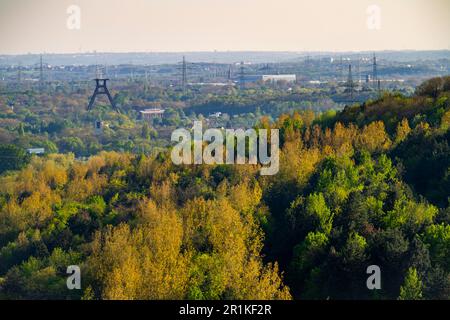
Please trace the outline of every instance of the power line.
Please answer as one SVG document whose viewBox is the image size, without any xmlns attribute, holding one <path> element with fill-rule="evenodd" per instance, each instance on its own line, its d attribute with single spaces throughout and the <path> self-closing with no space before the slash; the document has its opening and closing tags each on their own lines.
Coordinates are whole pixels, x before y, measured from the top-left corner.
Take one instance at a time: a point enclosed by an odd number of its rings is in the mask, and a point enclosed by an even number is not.
<svg viewBox="0 0 450 320">
<path fill-rule="evenodd" d="M 19 62 L 18 67 L 18 82 L 20 83 L 22 79 L 22 75 L 21 71 L 22 67 L 21 62 Z"/>
<path fill-rule="evenodd" d="M 44 83 L 43 66 L 43 58 L 41 53 L 40 58 L 40 70 L 39 81 L 39 85 L 41 92 L 44 88 Z"/>
<path fill-rule="evenodd" d="M 240 65 L 239 80 L 241 89 L 243 89 L 245 84 L 245 75 L 244 62 L 242 61 Z"/>
<path fill-rule="evenodd" d="M 349 89 L 351 98 L 353 98 L 354 85 L 352 71 L 352 66 L 350 63 L 348 67 L 348 71 L 347 88 Z"/>
<path fill-rule="evenodd" d="M 183 56 L 182 65 L 182 88 L 184 92 L 186 90 L 187 82 L 187 65 L 186 61 L 185 56 Z"/>
<path fill-rule="evenodd" d="M 376 55 L 374 52 L 373 57 L 373 78 L 375 81 L 378 80 L 377 67 L 377 62 Z"/>
</svg>

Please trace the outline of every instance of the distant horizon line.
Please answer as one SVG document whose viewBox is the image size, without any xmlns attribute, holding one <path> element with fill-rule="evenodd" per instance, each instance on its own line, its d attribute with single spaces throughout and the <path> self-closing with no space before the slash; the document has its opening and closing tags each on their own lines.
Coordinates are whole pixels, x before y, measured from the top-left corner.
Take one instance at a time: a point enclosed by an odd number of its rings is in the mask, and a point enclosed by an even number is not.
<svg viewBox="0 0 450 320">
<path fill-rule="evenodd" d="M 441 48 L 443 49 L 394 49 L 372 50 L 337 50 L 333 51 L 329 50 L 250 50 L 196 50 L 168 51 L 100 51 L 92 50 L 94 51 L 71 52 L 38 52 L 36 51 L 24 53 L 0 53 L 0 56 L 15 56 L 38 55 L 74 55 L 97 54 L 176 54 L 215 53 L 279 53 L 302 54 L 318 54 L 322 53 L 329 54 L 358 53 L 379 53 L 402 52 L 441 52 L 446 51 L 450 52 L 450 49 Z"/>
</svg>

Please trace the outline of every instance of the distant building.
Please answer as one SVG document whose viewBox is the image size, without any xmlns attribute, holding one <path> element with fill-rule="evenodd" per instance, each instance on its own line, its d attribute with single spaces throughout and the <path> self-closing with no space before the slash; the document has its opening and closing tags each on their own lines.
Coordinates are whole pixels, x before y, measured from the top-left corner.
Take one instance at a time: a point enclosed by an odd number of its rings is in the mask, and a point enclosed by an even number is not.
<svg viewBox="0 0 450 320">
<path fill-rule="evenodd" d="M 103 132 L 104 122 L 100 120 L 96 120 L 94 124 L 94 129 L 96 134 L 101 134 Z"/>
<path fill-rule="evenodd" d="M 214 113 L 209 115 L 210 118 L 220 118 L 222 114 L 222 112 L 216 112 Z"/>
<path fill-rule="evenodd" d="M 269 82 L 276 83 L 282 81 L 288 82 L 293 83 L 291 82 L 296 82 L 296 75 L 294 74 L 281 74 L 277 75 L 245 75 L 239 80 L 243 83 L 249 83 L 262 81 L 263 82 Z"/>
<path fill-rule="evenodd" d="M 290 82 L 296 82 L 296 75 L 294 74 L 281 74 L 279 75 L 262 75 L 262 76 L 261 80 L 265 82 L 277 82 L 281 81 Z"/>
<path fill-rule="evenodd" d="M 155 118 L 162 118 L 163 115 L 165 111 L 166 110 L 158 108 L 155 108 L 151 109 L 147 109 L 140 111 L 141 117 L 144 120 L 151 120 Z"/>
<path fill-rule="evenodd" d="M 45 153 L 45 149 L 43 148 L 31 148 L 27 149 L 27 151 L 29 154 L 43 154 Z"/>
<path fill-rule="evenodd" d="M 312 80 L 308 81 L 309 84 L 318 85 L 324 84 L 328 83 L 328 81 Z"/>
</svg>

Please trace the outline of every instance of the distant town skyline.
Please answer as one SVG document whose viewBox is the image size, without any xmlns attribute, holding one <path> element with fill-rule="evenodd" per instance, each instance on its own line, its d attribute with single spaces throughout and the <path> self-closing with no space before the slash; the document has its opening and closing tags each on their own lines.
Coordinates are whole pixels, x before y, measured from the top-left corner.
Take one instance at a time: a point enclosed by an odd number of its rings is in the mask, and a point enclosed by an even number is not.
<svg viewBox="0 0 450 320">
<path fill-rule="evenodd" d="M 118 0 L 0 0 L 0 54 L 103 52 L 180 52 L 219 51 L 322 51 L 335 52 L 397 50 L 433 50 L 450 49 L 450 0 L 308 0 L 129 0 L 125 2 Z"/>
</svg>

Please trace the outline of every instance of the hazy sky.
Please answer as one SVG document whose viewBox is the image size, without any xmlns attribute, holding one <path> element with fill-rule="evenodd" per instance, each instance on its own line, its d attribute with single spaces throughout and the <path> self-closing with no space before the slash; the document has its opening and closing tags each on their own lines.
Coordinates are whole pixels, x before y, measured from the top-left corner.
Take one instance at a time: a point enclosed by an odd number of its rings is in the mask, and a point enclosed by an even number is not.
<svg viewBox="0 0 450 320">
<path fill-rule="evenodd" d="M 265 50 L 286 51 L 347 51 L 417 49 L 450 49 L 450 0 L 0 0 L 0 53 L 20 53 L 100 51 L 117 52 L 161 51 Z M 71 30 L 66 26 L 69 15 L 66 11 L 71 4 L 81 8 L 79 30 Z M 367 23 L 369 16 L 367 10 L 372 4 L 381 9 L 379 30 L 369 28 Z"/>
</svg>

